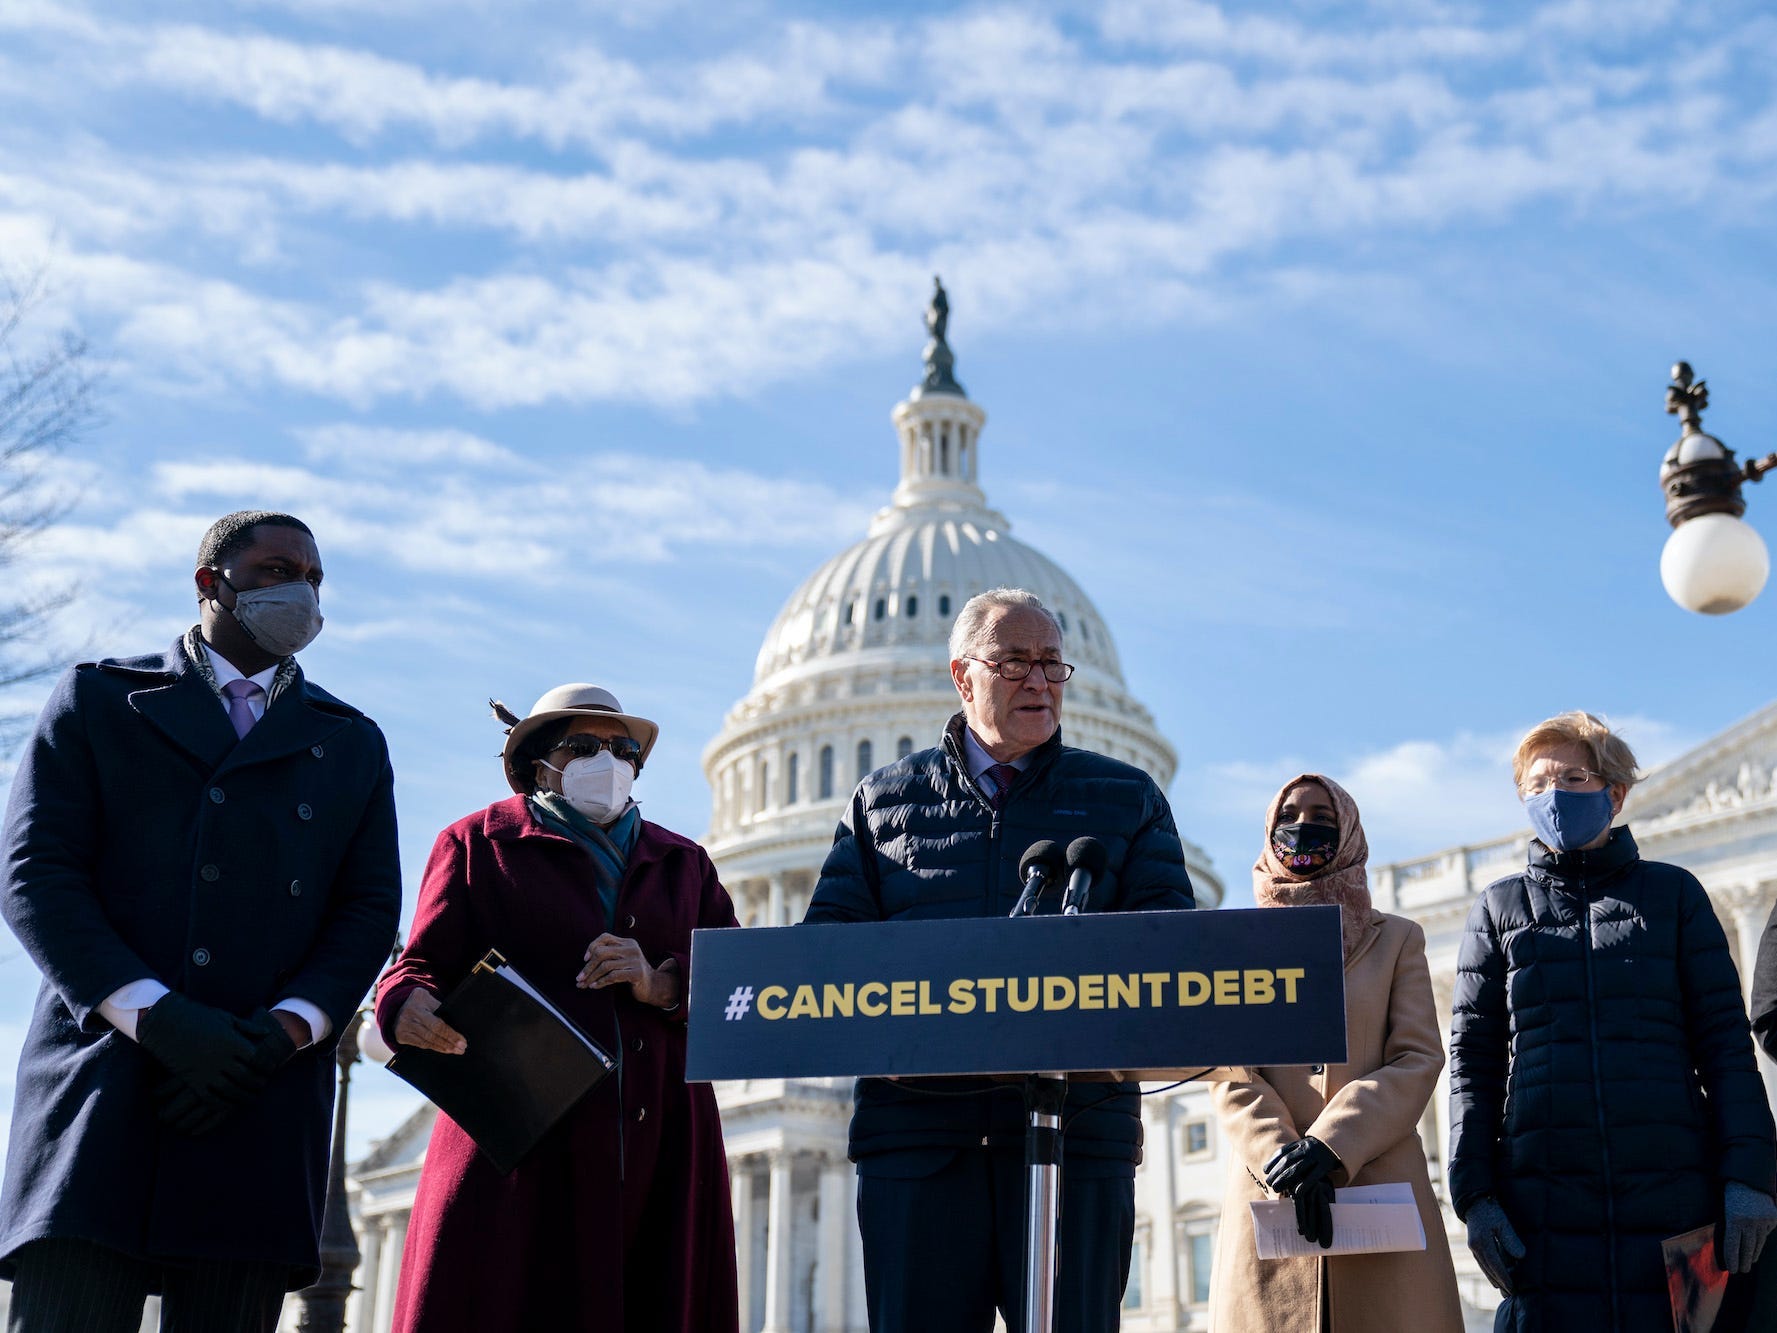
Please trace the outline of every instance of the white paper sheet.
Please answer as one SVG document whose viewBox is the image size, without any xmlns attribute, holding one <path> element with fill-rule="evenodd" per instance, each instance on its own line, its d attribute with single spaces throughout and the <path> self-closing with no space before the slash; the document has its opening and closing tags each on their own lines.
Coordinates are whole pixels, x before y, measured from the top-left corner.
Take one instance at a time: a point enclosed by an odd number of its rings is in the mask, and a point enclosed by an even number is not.
<svg viewBox="0 0 1777 1333">
<path fill-rule="evenodd" d="M 1251 1202 L 1258 1259 L 1265 1260 L 1290 1257 L 1424 1250 L 1427 1241 L 1410 1183 L 1398 1182 L 1335 1190 L 1332 1208 L 1334 1236 L 1332 1247 L 1326 1249 L 1303 1238 L 1297 1230 L 1294 1201 L 1286 1199 Z"/>
</svg>

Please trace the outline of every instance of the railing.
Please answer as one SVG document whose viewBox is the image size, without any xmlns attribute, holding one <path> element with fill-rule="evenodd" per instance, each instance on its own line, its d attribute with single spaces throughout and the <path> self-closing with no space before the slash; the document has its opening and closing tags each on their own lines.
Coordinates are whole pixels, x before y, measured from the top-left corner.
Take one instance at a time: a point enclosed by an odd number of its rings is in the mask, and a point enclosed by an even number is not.
<svg viewBox="0 0 1777 1333">
<path fill-rule="evenodd" d="M 1487 883 L 1523 863 L 1529 834 L 1519 833 L 1475 844 L 1465 844 L 1420 858 L 1372 867 L 1371 875 L 1374 898 L 1383 910 L 1405 911 L 1450 899 L 1467 899 Z"/>
</svg>

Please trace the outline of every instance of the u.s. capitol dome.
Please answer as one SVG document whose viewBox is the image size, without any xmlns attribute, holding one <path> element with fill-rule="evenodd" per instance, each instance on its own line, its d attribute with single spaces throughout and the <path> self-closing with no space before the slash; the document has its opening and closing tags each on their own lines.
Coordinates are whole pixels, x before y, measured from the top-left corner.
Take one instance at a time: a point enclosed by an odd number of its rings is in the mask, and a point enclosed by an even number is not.
<svg viewBox="0 0 1777 1333">
<path fill-rule="evenodd" d="M 971 595 L 1000 585 L 1029 589 L 1057 614 L 1064 629 L 1064 656 L 1078 668 L 1064 695 L 1062 730 L 1066 741 L 1143 767 L 1164 789 L 1176 771 L 1176 752 L 1157 731 L 1151 713 L 1127 690 L 1111 629 L 1079 584 L 1048 556 L 1012 536 L 1006 515 L 990 507 L 978 479 L 985 412 L 958 384 L 945 335 L 949 307 L 940 286 L 927 316 L 926 375 L 892 414 L 899 450 L 900 482 L 862 540 L 825 561 L 789 598 L 763 638 L 750 691 L 730 711 L 702 758 L 713 795 L 711 826 L 705 840 L 744 924 L 781 924 L 799 919 L 845 804 L 862 775 L 909 752 L 936 744 L 945 722 L 960 706 L 949 673 L 948 635 L 956 614 Z M 1187 841 L 1185 854 L 1201 906 L 1218 905 L 1223 889 L 1203 851 Z"/>
</svg>

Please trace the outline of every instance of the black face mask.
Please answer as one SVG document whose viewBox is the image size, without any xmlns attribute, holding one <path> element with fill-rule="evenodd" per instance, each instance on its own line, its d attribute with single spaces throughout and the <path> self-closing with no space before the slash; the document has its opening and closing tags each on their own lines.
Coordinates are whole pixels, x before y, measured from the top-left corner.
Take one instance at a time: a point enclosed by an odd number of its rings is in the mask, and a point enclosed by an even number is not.
<svg viewBox="0 0 1777 1333">
<path fill-rule="evenodd" d="M 1335 826 L 1317 823 L 1299 822 L 1275 827 L 1272 836 L 1272 846 L 1277 859 L 1293 874 L 1307 876 L 1317 873 L 1328 865 L 1336 853 L 1339 841 L 1339 830 Z"/>
</svg>

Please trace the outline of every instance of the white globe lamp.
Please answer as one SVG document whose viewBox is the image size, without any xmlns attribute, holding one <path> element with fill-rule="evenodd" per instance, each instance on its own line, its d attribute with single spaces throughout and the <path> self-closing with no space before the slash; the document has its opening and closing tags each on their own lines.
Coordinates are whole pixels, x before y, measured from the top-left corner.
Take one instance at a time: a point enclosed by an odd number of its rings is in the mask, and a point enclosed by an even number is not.
<svg viewBox="0 0 1777 1333">
<path fill-rule="evenodd" d="M 1661 579 L 1668 594 L 1684 609 L 1709 616 L 1735 612 L 1754 600 L 1765 585 L 1769 571 L 1769 558 L 1765 542 L 1747 522 L 1728 513 L 1708 513 L 1684 522 L 1672 532 L 1663 549 L 1660 564 Z"/>
<path fill-rule="evenodd" d="M 1708 406 L 1708 388 L 1684 361 L 1674 364 L 1666 399 L 1666 411 L 1681 418 L 1682 434 L 1662 460 L 1660 479 L 1672 532 L 1663 549 L 1660 565 L 1662 584 L 1675 603 L 1698 614 L 1719 615 L 1737 611 L 1755 599 L 1766 583 L 1770 564 L 1765 541 L 1741 518 L 1746 508 L 1741 486 L 1777 468 L 1777 454 L 1741 465 L 1730 448 L 1702 430 L 1702 413 Z"/>
<path fill-rule="evenodd" d="M 361 1027 L 358 1034 L 360 1051 L 372 1063 L 385 1066 L 393 1057 L 393 1052 L 384 1039 L 372 1013 Z"/>
</svg>

